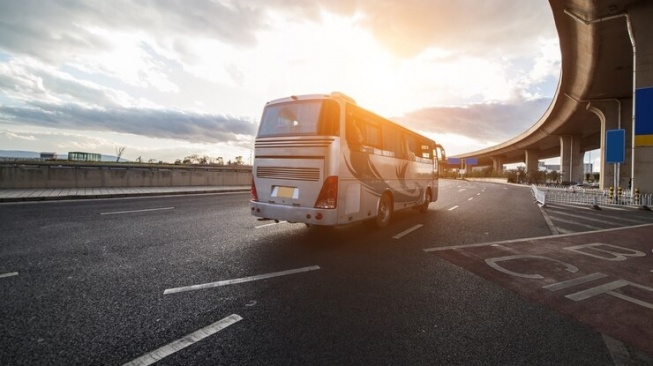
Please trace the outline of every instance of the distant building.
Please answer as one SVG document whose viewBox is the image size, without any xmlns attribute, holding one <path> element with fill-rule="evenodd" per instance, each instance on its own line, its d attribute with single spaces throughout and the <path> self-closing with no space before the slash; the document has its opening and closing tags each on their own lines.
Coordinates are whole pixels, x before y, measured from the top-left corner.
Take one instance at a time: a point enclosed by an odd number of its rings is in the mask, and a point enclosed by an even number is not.
<svg viewBox="0 0 653 366">
<path fill-rule="evenodd" d="M 68 160 L 71 161 L 78 161 L 97 162 L 101 161 L 101 154 L 92 153 L 80 152 L 69 152 L 68 155 Z"/>
<path fill-rule="evenodd" d="M 540 161 L 539 163 L 538 161 L 538 168 L 541 170 L 545 170 L 548 172 L 555 171 L 559 172 L 560 170 L 560 165 L 546 165 L 544 161 Z"/>
<path fill-rule="evenodd" d="M 40 159 L 43 160 L 53 160 L 57 159 L 57 154 L 53 152 L 41 152 L 40 155 Z"/>
</svg>

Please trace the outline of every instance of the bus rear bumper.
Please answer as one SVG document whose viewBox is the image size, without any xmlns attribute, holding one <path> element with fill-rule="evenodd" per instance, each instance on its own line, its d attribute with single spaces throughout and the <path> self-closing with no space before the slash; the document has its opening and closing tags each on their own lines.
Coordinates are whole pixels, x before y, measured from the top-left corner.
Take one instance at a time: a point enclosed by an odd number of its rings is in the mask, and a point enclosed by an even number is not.
<svg viewBox="0 0 653 366">
<path fill-rule="evenodd" d="M 251 214 L 254 216 L 269 219 L 292 222 L 299 222 L 314 225 L 324 225 L 329 226 L 337 224 L 337 209 L 321 209 L 302 207 L 287 206 L 281 205 L 250 201 Z"/>
</svg>

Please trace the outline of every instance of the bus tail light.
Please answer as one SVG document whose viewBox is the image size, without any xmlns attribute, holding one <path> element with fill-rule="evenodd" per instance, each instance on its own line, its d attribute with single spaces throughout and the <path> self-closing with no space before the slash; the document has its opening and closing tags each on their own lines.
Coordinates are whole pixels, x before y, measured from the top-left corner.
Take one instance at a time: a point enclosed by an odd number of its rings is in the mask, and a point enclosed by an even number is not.
<svg viewBox="0 0 653 366">
<path fill-rule="evenodd" d="M 335 209 L 337 205 L 338 187 L 338 176 L 328 176 L 324 182 L 318 197 L 315 203 L 315 208 L 328 209 Z"/>
<path fill-rule="evenodd" d="M 258 196 L 254 180 L 254 179 L 252 176 L 251 191 L 250 189 L 251 200 L 254 201 L 258 201 Z"/>
</svg>

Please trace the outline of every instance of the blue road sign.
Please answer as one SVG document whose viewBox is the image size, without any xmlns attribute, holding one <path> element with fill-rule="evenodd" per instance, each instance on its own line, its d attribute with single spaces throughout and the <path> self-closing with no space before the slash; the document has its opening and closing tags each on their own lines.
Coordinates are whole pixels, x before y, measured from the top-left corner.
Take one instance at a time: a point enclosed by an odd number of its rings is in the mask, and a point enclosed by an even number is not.
<svg viewBox="0 0 653 366">
<path fill-rule="evenodd" d="M 461 161 L 461 159 L 460 158 L 456 158 L 450 157 L 451 158 L 447 158 L 447 164 L 450 165 L 460 165 Z"/>
<path fill-rule="evenodd" d="M 475 157 L 471 158 L 466 158 L 465 160 L 465 164 L 468 165 L 478 165 L 478 159 Z"/>
<path fill-rule="evenodd" d="M 653 87 L 646 88 L 641 88 L 636 90 L 635 119 L 636 119 L 634 128 L 635 140 L 635 146 L 653 146 Z"/>
<path fill-rule="evenodd" d="M 615 130 L 610 130 L 606 131 L 606 163 L 624 163 L 625 159 L 625 129 L 617 129 Z"/>
</svg>

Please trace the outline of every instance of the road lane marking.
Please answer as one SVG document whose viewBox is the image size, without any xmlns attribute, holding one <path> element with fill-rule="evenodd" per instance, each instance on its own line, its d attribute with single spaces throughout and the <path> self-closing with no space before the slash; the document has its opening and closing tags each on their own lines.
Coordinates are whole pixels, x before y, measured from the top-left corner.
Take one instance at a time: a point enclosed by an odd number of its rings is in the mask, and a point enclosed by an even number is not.
<svg viewBox="0 0 653 366">
<path fill-rule="evenodd" d="M 310 266 L 301 268 L 271 273 L 236 279 L 228 280 L 189 286 L 167 289 L 164 291 L 164 295 L 188 291 L 204 289 L 229 285 L 265 279 L 287 275 L 311 271 L 320 269 L 320 266 Z"/>
<path fill-rule="evenodd" d="M 589 225 L 578 222 L 577 221 L 569 220 L 553 216 L 554 217 L 550 217 L 551 220 L 563 223 L 569 224 L 586 228 L 592 230 L 600 230 L 601 228 L 597 226 Z"/>
<path fill-rule="evenodd" d="M 399 239 L 408 234 L 424 226 L 422 224 L 418 224 L 409 229 L 406 230 L 392 237 L 395 239 Z"/>
<path fill-rule="evenodd" d="M 234 324 L 243 319 L 238 315 L 234 314 L 225 318 L 206 327 L 202 328 L 175 341 L 159 348 L 136 359 L 127 363 L 123 364 L 123 366 L 146 366 L 157 362 L 168 356 L 204 339 Z"/>
<path fill-rule="evenodd" d="M 468 197 L 468 201 L 470 201 L 474 199 L 474 197 L 470 197 L 469 199 Z"/>
<path fill-rule="evenodd" d="M 287 221 L 281 221 L 277 223 L 277 222 L 267 224 L 256 226 L 255 225 L 255 229 L 266 227 L 267 227 L 284 223 L 287 223 Z"/>
<path fill-rule="evenodd" d="M 530 237 L 528 238 L 514 239 L 502 241 L 488 242 L 469 244 L 458 245 L 442 247 L 436 247 L 423 249 L 423 251 L 428 252 L 451 250 L 489 246 L 500 244 L 517 243 L 521 242 L 526 244 L 526 241 L 534 240 L 551 238 L 553 235 L 546 235 L 548 236 Z M 641 225 L 629 226 L 585 232 L 577 232 L 566 234 L 557 235 L 556 238 L 560 238 L 590 234 L 595 233 L 607 232 L 632 229 L 644 227 L 653 226 L 653 224 L 643 224 Z"/>
<path fill-rule="evenodd" d="M 448 211 L 452 211 L 460 207 L 457 205 L 454 206 L 448 209 Z"/>
<path fill-rule="evenodd" d="M 173 207 L 165 207 L 163 208 L 144 209 L 138 210 L 126 211 L 122 211 L 110 212 L 100 213 L 100 215 L 104 215 L 121 214 L 133 213 L 146 212 L 155 211 L 166 210 L 170 210 L 175 208 Z"/>
<path fill-rule="evenodd" d="M 18 272 L 8 272 L 10 273 L 6 273 L 0 274 L 0 278 L 2 278 L 14 276 L 18 276 Z"/>
<path fill-rule="evenodd" d="M 607 277 L 609 276 L 600 272 L 596 272 L 589 275 L 584 276 L 565 281 L 559 282 L 544 286 L 542 287 L 548 290 L 553 292 L 589 282 Z"/>
</svg>

